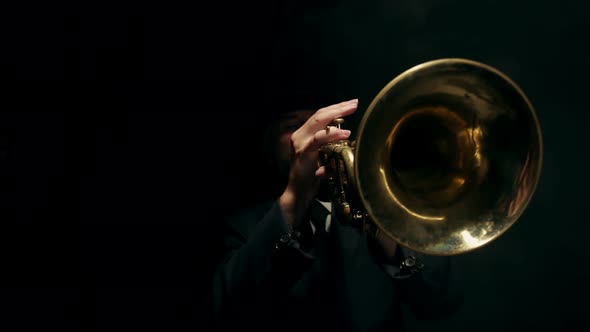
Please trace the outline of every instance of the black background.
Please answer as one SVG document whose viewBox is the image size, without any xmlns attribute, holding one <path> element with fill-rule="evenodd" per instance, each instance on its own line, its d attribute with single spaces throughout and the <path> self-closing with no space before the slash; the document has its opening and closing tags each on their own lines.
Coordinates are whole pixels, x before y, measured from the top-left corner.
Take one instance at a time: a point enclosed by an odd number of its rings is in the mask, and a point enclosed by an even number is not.
<svg viewBox="0 0 590 332">
<path fill-rule="evenodd" d="M 587 181 L 587 64 L 588 5 L 581 1 L 545 1 L 339 0 L 321 1 L 296 1 L 177 4 L 48 4 L 7 9 L 3 25 L 4 81 L 0 121 L 0 272 L 1 325 L 11 326 L 10 331 L 57 328 L 62 331 L 204 330 L 210 316 L 203 296 L 215 257 L 217 216 L 257 198 L 264 184 L 257 159 L 265 113 L 260 107 L 271 87 L 288 80 L 320 87 L 336 100 L 358 97 L 362 111 L 383 86 L 402 71 L 423 61 L 444 57 L 465 57 L 483 61 L 505 72 L 517 82 L 533 102 L 543 131 L 544 147 L 543 172 L 536 193 L 523 217 L 505 235 L 489 246 L 457 258 L 458 278 L 466 285 L 468 305 L 456 316 L 435 326 L 442 330 L 484 330 L 556 329 L 587 321 L 588 276 L 586 197 Z M 432 324 L 414 323 L 416 330 L 427 330 Z M 346 123 L 354 127 L 357 117 Z"/>
</svg>

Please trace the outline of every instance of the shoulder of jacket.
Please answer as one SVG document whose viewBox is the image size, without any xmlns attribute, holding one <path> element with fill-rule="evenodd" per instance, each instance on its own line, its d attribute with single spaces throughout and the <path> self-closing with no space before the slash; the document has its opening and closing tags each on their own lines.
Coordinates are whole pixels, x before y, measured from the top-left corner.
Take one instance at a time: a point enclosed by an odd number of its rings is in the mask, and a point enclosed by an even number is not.
<svg viewBox="0 0 590 332">
<path fill-rule="evenodd" d="M 229 230 L 240 233 L 243 237 L 247 237 L 254 230 L 256 226 L 264 217 L 277 201 L 275 200 L 266 200 L 268 201 L 263 201 L 248 207 L 242 208 L 229 214 L 224 217 L 224 221 L 225 225 Z"/>
</svg>

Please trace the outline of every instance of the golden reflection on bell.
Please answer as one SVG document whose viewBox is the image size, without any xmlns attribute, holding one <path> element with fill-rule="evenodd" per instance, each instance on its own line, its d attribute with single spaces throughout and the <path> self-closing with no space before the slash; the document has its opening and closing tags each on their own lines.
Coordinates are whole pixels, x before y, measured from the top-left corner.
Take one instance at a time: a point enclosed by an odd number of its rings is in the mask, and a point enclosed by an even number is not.
<svg viewBox="0 0 590 332">
<path fill-rule="evenodd" d="M 373 100 L 364 114 L 358 129 L 357 139 L 351 144 L 354 154 L 351 172 L 359 200 L 369 219 L 382 231 L 399 243 L 416 251 L 436 255 L 456 255 L 476 249 L 499 237 L 518 220 L 526 208 L 535 190 L 541 173 L 542 157 L 542 138 L 540 126 L 533 107 L 524 93 L 510 78 L 493 67 L 468 59 L 440 59 L 418 65 L 399 75 L 386 85 Z"/>
</svg>

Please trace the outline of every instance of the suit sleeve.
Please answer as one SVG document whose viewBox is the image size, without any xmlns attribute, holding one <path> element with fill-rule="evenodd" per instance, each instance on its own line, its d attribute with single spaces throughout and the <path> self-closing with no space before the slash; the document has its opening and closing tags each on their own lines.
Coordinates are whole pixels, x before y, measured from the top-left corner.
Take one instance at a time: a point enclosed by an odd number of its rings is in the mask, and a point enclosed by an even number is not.
<svg viewBox="0 0 590 332">
<path fill-rule="evenodd" d="M 452 262 L 452 258 L 448 256 L 431 256 L 418 253 L 403 247 L 399 247 L 397 262 L 401 261 L 407 257 L 415 257 L 416 263 L 422 265 L 420 269 L 409 271 L 397 268 L 399 264 L 393 268 L 391 264 L 385 263 L 385 267 L 389 274 L 394 280 L 404 302 L 416 318 L 423 320 L 434 320 L 447 317 L 459 310 L 463 303 L 463 293 L 453 273 Z"/>
<path fill-rule="evenodd" d="M 300 250 L 297 246 L 297 242 L 293 240 L 287 242 L 282 246 L 277 246 L 283 236 L 289 232 L 277 202 L 274 202 L 261 218 L 251 214 L 245 214 L 238 217 L 226 220 L 222 237 L 222 258 L 214 273 L 212 298 L 216 323 L 221 326 L 228 322 L 242 321 L 246 319 L 256 319 L 252 313 L 264 313 L 281 301 L 287 293 L 291 285 L 303 274 L 313 261 L 313 257 Z"/>
<path fill-rule="evenodd" d="M 459 310 L 463 303 L 463 292 L 458 283 L 452 269 L 452 260 L 450 256 L 433 256 L 420 253 L 398 245 L 394 257 L 388 258 L 375 240 L 369 240 L 369 247 L 373 257 L 383 270 L 393 281 L 403 302 L 416 318 L 422 320 L 434 320 L 447 317 Z M 410 268 L 402 267 L 402 262 L 410 262 L 414 260 L 414 266 Z"/>
</svg>

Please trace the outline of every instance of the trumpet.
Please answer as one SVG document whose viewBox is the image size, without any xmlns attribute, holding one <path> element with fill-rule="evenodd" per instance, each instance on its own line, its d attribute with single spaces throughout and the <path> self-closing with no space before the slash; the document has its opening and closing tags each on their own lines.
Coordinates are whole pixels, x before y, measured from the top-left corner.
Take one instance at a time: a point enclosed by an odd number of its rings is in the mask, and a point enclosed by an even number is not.
<svg viewBox="0 0 590 332">
<path fill-rule="evenodd" d="M 338 220 L 357 225 L 370 232 L 382 232 L 399 244 L 420 253 L 443 256 L 458 255 L 480 248 L 501 236 L 522 216 L 535 192 L 541 172 L 543 151 L 541 128 L 532 104 L 517 84 L 501 71 L 486 64 L 469 59 L 447 58 L 424 62 L 405 71 L 389 82 L 374 98 L 364 113 L 357 129 L 356 139 L 326 143 L 320 150 L 321 161 L 333 168 L 334 174 L 329 180 L 331 198 Z M 333 120 L 332 126 L 342 127 L 345 119 L 340 118 Z"/>
</svg>

